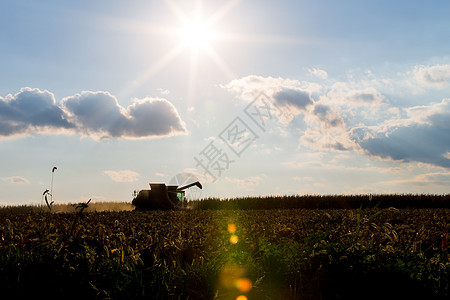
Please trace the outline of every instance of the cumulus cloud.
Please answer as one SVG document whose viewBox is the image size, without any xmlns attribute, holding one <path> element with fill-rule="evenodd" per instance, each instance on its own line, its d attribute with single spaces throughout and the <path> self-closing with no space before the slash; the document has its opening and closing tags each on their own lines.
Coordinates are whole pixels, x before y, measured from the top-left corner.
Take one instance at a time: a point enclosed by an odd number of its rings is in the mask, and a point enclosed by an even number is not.
<svg viewBox="0 0 450 300">
<path fill-rule="evenodd" d="M 180 117 L 175 107 L 168 101 L 162 98 L 146 98 L 136 101 L 126 109 L 120 106 L 116 98 L 107 92 L 86 92 L 62 99 L 62 105 L 67 112 L 71 121 L 83 132 L 89 135 L 104 137 L 126 137 L 130 138 L 160 136 L 170 136 L 187 132 L 183 122 Z"/>
<path fill-rule="evenodd" d="M 126 170 L 116 171 L 115 171 L 108 170 L 103 173 L 110 177 L 113 181 L 118 182 L 133 182 L 138 180 L 139 175 L 140 174 L 130 170 Z"/>
<path fill-rule="evenodd" d="M 440 103 L 434 104 L 427 106 L 419 106 L 406 109 L 409 113 L 410 118 L 393 123 L 394 125 L 383 126 L 383 125 L 364 128 L 359 128 L 359 134 L 352 135 L 352 139 L 358 143 L 361 148 L 365 150 L 368 154 L 382 158 L 406 162 L 415 161 L 434 165 L 446 168 L 450 168 L 450 159 L 446 156 L 450 148 L 450 102 L 447 98 Z"/>
<path fill-rule="evenodd" d="M 289 123 L 297 115 L 306 113 L 307 110 L 314 102 L 312 94 L 319 91 L 323 88 L 318 84 L 295 80 L 280 78 L 256 76 L 257 75 L 252 75 L 234 80 L 222 87 L 238 95 L 240 99 L 248 102 L 253 101 L 262 94 L 270 98 L 272 103 L 278 107 L 282 112 L 279 117 L 279 121 L 285 124 Z"/>
<path fill-rule="evenodd" d="M 53 94 L 46 90 L 42 91 L 38 89 L 27 88 L 23 88 L 14 95 L 8 95 L 4 98 L 0 97 L 0 136 L 6 137 L 10 136 L 28 134 L 34 132 L 42 132 L 59 129 L 72 129 L 74 126 L 67 120 L 67 116 L 61 108 L 56 105 L 55 99 Z"/>
<path fill-rule="evenodd" d="M 386 101 L 384 96 L 378 91 L 373 87 L 364 87 L 364 88 L 352 86 L 353 85 L 348 83 L 342 82 L 337 82 L 332 85 L 326 95 L 328 101 L 335 103 L 339 103 L 341 105 L 354 107 L 379 105 Z"/>
<path fill-rule="evenodd" d="M 437 119 L 446 117 L 450 115 L 450 99 L 444 99 L 438 103 L 434 103 L 430 105 L 426 105 L 416 106 L 405 108 L 405 111 L 408 117 L 408 119 L 404 122 L 424 123 L 431 124 L 432 119 L 433 120 L 437 121 Z"/>
<path fill-rule="evenodd" d="M 265 93 L 277 106 L 286 108 L 295 116 L 303 116 L 305 129 L 302 128 L 299 146 L 322 151 L 354 151 L 382 159 L 387 159 L 402 162 L 418 162 L 446 168 L 450 168 L 450 99 L 444 99 L 439 103 L 409 107 L 393 107 L 387 96 L 380 91 L 382 79 L 378 81 L 374 78 L 369 81 L 359 81 L 336 82 L 326 86 L 315 86 L 307 82 L 282 78 L 264 77 L 252 75 L 231 81 L 224 87 L 236 94 L 244 101 L 250 101 L 252 96 L 258 93 Z M 416 67 L 413 73 L 409 72 L 410 80 L 416 80 L 416 85 L 442 86 L 450 84 L 450 65 L 437 65 L 429 67 Z"/>
<path fill-rule="evenodd" d="M 343 119 L 340 115 L 336 110 L 332 110 L 330 106 L 325 105 L 318 103 L 317 102 L 312 111 L 312 112 L 320 121 L 321 124 L 326 128 L 346 127 Z"/>
<path fill-rule="evenodd" d="M 266 77 L 254 75 L 250 75 L 239 79 L 235 79 L 222 87 L 239 96 L 243 101 L 253 101 L 259 95 L 263 93 L 270 97 L 277 93 L 281 92 L 283 90 L 297 90 L 312 94 L 321 91 L 323 87 L 316 83 L 283 78 L 279 77 L 278 78 L 272 77 Z"/>
<path fill-rule="evenodd" d="M 150 98 L 139 99 L 126 108 L 120 106 L 116 98 L 107 92 L 98 92 L 86 91 L 63 99 L 60 106 L 57 105 L 53 94 L 47 91 L 42 91 L 38 89 L 22 88 L 19 93 L 0 98 L 0 136 L 4 137 L 38 133 L 82 133 L 94 138 L 137 138 L 164 137 L 187 133 L 185 125 L 173 104 L 163 98 Z"/>
<path fill-rule="evenodd" d="M 349 145 L 344 145 L 343 141 L 336 140 L 345 130 L 345 123 L 339 110 L 339 106 L 335 105 L 329 101 L 325 101 L 322 99 L 315 101 L 312 95 L 321 92 L 325 92 L 323 87 L 312 83 L 302 82 L 295 80 L 251 75 L 243 78 L 234 80 L 224 87 L 231 91 L 239 95 L 242 100 L 247 101 L 251 100 L 252 96 L 258 93 L 263 93 L 268 96 L 271 100 L 284 113 L 281 113 L 278 120 L 283 124 L 288 124 L 297 116 L 302 115 L 308 127 L 303 136 L 302 145 L 307 145 L 315 149 L 341 150 L 348 149 Z M 345 144 L 349 143 L 348 138 Z"/>
<path fill-rule="evenodd" d="M 317 77 L 321 79 L 327 79 L 328 77 L 328 73 L 324 70 L 319 69 L 315 68 L 311 69 L 308 69 L 309 73 L 312 75 Z"/>
<path fill-rule="evenodd" d="M 355 143 L 349 139 L 345 131 L 340 130 L 326 131 L 320 129 L 308 128 L 300 138 L 300 147 L 308 147 L 311 149 L 323 151 L 348 151 L 354 148 Z"/>
<path fill-rule="evenodd" d="M 420 84 L 424 86 L 437 87 L 442 87 L 450 85 L 450 64 L 444 64 L 446 65 L 422 66 L 416 66 L 413 71 L 414 79 Z"/>
<path fill-rule="evenodd" d="M 313 104 L 314 101 L 309 93 L 305 91 L 297 89 L 287 88 L 280 88 L 280 90 L 272 95 L 275 103 L 282 107 L 284 107 L 301 111 L 305 111 L 308 106 Z"/>
</svg>

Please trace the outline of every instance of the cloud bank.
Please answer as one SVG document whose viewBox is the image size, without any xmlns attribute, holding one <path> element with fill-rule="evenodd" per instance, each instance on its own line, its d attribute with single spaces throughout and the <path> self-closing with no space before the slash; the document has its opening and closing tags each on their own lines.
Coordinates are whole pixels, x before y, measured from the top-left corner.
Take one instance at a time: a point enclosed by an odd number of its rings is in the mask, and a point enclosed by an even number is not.
<svg viewBox="0 0 450 300">
<path fill-rule="evenodd" d="M 164 98 L 149 98 L 139 99 L 126 108 L 120 106 L 116 98 L 107 92 L 101 91 L 94 92 L 90 91 L 84 91 L 79 94 L 62 99 L 61 104 L 57 106 L 53 93 L 27 87 L 21 89 L 19 93 L 12 95 L 8 95 L 4 98 L 0 97 L 0 137 L 12 137 L 37 133 L 60 133 L 71 134 L 80 133 L 93 138 L 138 138 L 165 137 L 188 133 L 185 126 L 174 105 Z"/>
<path fill-rule="evenodd" d="M 299 146 L 321 151 L 353 151 L 381 159 L 402 162 L 417 162 L 450 169 L 450 99 L 443 99 L 439 102 L 426 105 L 405 107 L 394 106 L 387 95 L 379 90 L 385 84 L 390 84 L 387 78 L 356 81 L 351 79 L 346 82 L 339 81 L 334 83 L 327 77 L 327 85 L 290 79 L 257 76 L 251 75 L 229 82 L 224 88 L 237 95 L 239 99 L 248 102 L 259 93 L 264 93 L 272 99 L 273 103 L 282 108 L 288 109 L 293 116 L 289 121 L 297 117 L 303 118 L 306 124 L 306 129 L 302 130 Z M 436 65 L 434 66 L 417 66 L 404 77 L 403 87 L 414 81 L 420 87 L 440 89 L 450 86 L 450 65 Z"/>
<path fill-rule="evenodd" d="M 66 118 L 65 112 L 55 104 L 55 99 L 52 93 L 45 90 L 26 88 L 22 88 L 19 93 L 13 95 L 9 95 L 4 98 L 0 97 L 0 136 L 10 136 L 28 134 L 36 131 L 41 132 L 49 131 L 59 129 L 73 129 L 74 125 L 69 122 Z"/>
<path fill-rule="evenodd" d="M 409 117 L 391 124 L 382 124 L 379 126 L 366 127 L 362 130 L 367 132 L 363 138 L 356 136 L 352 137 L 368 154 L 382 158 L 396 160 L 405 162 L 414 161 L 426 163 L 446 168 L 450 168 L 450 160 L 447 154 L 450 149 L 450 99 L 443 99 L 442 102 L 424 106 L 411 107 L 407 110 Z"/>
<path fill-rule="evenodd" d="M 450 84 L 450 64 L 445 65 L 423 66 L 416 66 L 413 71 L 414 76 L 416 81 L 423 86 L 434 87 L 440 87 L 438 88 L 444 87 Z"/>
</svg>

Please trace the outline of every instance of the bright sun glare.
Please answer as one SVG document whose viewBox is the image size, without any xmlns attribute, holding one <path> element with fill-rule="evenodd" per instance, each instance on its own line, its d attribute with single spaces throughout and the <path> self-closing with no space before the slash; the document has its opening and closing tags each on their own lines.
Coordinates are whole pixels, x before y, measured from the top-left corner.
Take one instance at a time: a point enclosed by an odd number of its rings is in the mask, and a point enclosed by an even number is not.
<svg viewBox="0 0 450 300">
<path fill-rule="evenodd" d="M 183 45 L 184 45 L 194 50 L 209 48 L 208 47 L 213 37 L 213 31 L 211 25 L 207 22 L 198 18 L 186 21 L 180 29 L 178 33 Z"/>
<path fill-rule="evenodd" d="M 218 41 L 222 42 L 231 36 L 215 30 L 223 27 L 223 22 L 221 26 L 216 26 L 222 18 L 233 6 L 237 4 L 240 0 L 229 0 L 215 11 L 205 17 L 202 14 L 201 1 L 196 1 L 197 5 L 189 13 L 183 10 L 181 6 L 176 1 L 170 0 L 165 0 L 179 22 L 177 27 L 172 27 L 161 29 L 155 28 L 156 32 L 163 34 L 168 34 L 176 39 L 175 46 L 167 50 L 163 56 L 158 59 L 146 69 L 144 73 L 132 83 L 128 89 L 132 89 L 142 84 L 152 76 L 165 67 L 172 61 L 187 49 L 191 51 L 188 76 L 188 99 L 192 99 L 194 92 L 199 61 L 205 57 L 209 59 L 227 76 L 231 79 L 236 77 L 234 73 L 216 50 L 213 44 Z M 199 55 L 201 51 L 204 55 Z"/>
</svg>

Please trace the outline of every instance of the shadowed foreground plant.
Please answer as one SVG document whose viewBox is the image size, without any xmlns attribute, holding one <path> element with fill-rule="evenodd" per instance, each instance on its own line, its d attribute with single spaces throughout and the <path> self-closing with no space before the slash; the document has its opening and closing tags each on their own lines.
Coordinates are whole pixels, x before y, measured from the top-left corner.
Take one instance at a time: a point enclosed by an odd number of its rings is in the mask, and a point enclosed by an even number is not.
<svg viewBox="0 0 450 300">
<path fill-rule="evenodd" d="M 90 199 L 85 203 L 80 203 L 74 207 L 77 209 L 79 209 L 79 210 L 75 216 L 71 227 L 70 234 L 71 235 L 73 235 L 75 227 L 75 226 L 81 218 L 83 211 L 89 206 L 88 204 L 90 203 L 91 199 Z"/>
<path fill-rule="evenodd" d="M 53 167 L 52 170 L 52 178 L 51 183 L 50 196 L 53 203 L 53 189 L 54 173 L 56 169 L 57 171 L 57 167 Z"/>
<path fill-rule="evenodd" d="M 51 194 L 49 190 L 47 188 L 43 193 L 43 197 L 45 200 L 47 206 L 50 212 L 51 212 L 51 206 L 53 205 L 54 201 L 49 202 L 47 196 L 50 195 L 51 197 Z"/>
<path fill-rule="evenodd" d="M 43 195 L 42 195 L 45 200 L 45 202 L 50 212 L 52 211 L 51 207 L 53 204 L 54 203 L 53 198 L 53 189 L 54 173 L 56 169 L 57 171 L 57 167 L 53 167 L 52 169 L 52 173 L 51 186 L 50 190 L 46 189 L 43 193 Z M 49 203 L 48 196 L 50 196 L 50 201 Z"/>
</svg>

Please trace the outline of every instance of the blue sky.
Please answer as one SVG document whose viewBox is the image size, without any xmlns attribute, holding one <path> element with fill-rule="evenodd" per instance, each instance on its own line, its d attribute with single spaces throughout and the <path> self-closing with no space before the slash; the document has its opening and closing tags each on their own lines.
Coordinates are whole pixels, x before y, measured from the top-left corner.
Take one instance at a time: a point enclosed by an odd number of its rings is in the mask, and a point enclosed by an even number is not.
<svg viewBox="0 0 450 300">
<path fill-rule="evenodd" d="M 201 197 L 224 197 L 283 194 L 414 193 L 448 193 L 450 184 L 450 6 L 447 1 L 175 1 L 37 1 L 8 0 L 0 2 L 0 181 L 0 205 L 40 203 L 43 190 L 50 188 L 53 166 L 58 168 L 54 174 L 53 198 L 55 202 L 106 201 L 131 201 L 133 190 L 147 188 L 149 182 L 171 182 L 178 173 L 194 174 L 205 185 Z"/>
</svg>

